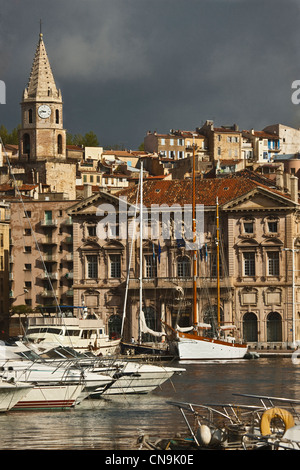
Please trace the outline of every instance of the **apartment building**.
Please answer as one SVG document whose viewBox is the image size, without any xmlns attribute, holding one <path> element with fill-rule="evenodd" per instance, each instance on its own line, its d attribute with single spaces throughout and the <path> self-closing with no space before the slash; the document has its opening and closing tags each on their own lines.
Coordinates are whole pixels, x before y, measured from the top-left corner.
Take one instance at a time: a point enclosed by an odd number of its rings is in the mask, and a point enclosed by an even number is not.
<svg viewBox="0 0 300 470">
<path fill-rule="evenodd" d="M 148 132 L 144 139 L 144 148 L 146 152 L 155 153 L 162 157 L 169 158 L 175 160 L 183 159 L 192 156 L 194 149 L 197 156 L 203 160 L 208 160 L 207 145 L 206 137 L 196 132 L 178 130 L 171 130 L 169 134 L 159 134 L 156 132 Z"/>
<path fill-rule="evenodd" d="M 11 201 L 10 205 L 11 211 L 10 228 L 11 232 L 10 267 L 10 298 L 12 306 L 25 305 L 35 309 L 39 306 L 46 311 L 58 305 L 73 305 L 73 293 L 72 289 L 73 277 L 73 238 L 72 221 L 66 211 L 74 201 L 54 199 L 49 194 L 49 200 L 40 201 L 40 200 Z"/>
<path fill-rule="evenodd" d="M 294 337 L 300 341 L 300 319 L 298 309 L 293 311 L 291 298 L 300 294 L 300 278 L 296 271 L 300 259 L 297 253 L 295 263 L 295 285 L 291 269 L 291 250 L 300 243 L 300 228 L 298 220 L 298 195 L 296 179 L 292 178 L 290 194 L 274 189 L 274 182 L 249 172 L 247 176 L 196 180 L 196 204 L 204 205 L 204 224 L 203 237 L 198 251 L 197 264 L 198 279 L 197 290 L 198 321 L 213 324 L 216 320 L 217 288 L 215 235 L 216 231 L 216 196 L 219 201 L 221 239 L 222 243 L 220 281 L 221 316 L 223 324 L 236 324 L 239 337 L 257 347 L 290 347 Z M 133 212 L 128 210 L 129 206 L 122 205 L 119 198 L 126 196 L 127 204 L 135 204 L 137 187 L 133 186 L 118 193 L 118 197 L 102 193 L 95 194 L 71 207 L 68 212 L 72 216 L 74 232 L 74 304 L 83 302 L 102 318 L 110 332 L 118 330 L 123 322 L 124 304 L 127 277 L 129 272 L 128 293 L 124 323 L 124 334 L 129 339 L 138 335 L 139 289 L 139 274 L 141 261 L 143 274 L 143 306 L 148 326 L 157 331 L 162 328 L 161 319 L 173 325 L 188 326 L 192 321 L 192 255 L 186 235 L 179 237 L 175 229 L 175 209 L 191 203 L 192 185 L 190 180 L 148 181 L 144 183 L 143 203 L 148 212 L 144 221 L 143 257 L 140 261 L 140 242 L 138 237 L 133 240 L 126 233 L 132 233 Z M 148 231 L 151 224 L 150 211 L 153 203 L 161 209 L 170 206 L 169 237 L 154 238 Z M 121 230 L 120 220 L 126 221 L 126 231 Z M 161 215 L 159 224 L 162 231 L 163 220 Z M 128 267 L 131 249 L 133 259 Z"/>
</svg>

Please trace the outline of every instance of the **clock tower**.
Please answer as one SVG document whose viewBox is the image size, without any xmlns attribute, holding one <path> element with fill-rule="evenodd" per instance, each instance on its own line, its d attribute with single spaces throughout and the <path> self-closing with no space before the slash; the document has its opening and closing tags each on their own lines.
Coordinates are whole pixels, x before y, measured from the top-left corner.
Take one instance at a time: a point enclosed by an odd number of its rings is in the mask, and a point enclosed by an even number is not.
<svg viewBox="0 0 300 470">
<path fill-rule="evenodd" d="M 42 33 L 40 33 L 33 63 L 27 88 L 24 89 L 21 105 L 22 122 L 19 134 L 19 159 L 25 162 L 32 162 L 50 160 L 54 160 L 61 161 L 66 159 L 66 132 L 63 128 L 63 105 L 61 91 L 57 89 L 46 51 Z"/>
</svg>

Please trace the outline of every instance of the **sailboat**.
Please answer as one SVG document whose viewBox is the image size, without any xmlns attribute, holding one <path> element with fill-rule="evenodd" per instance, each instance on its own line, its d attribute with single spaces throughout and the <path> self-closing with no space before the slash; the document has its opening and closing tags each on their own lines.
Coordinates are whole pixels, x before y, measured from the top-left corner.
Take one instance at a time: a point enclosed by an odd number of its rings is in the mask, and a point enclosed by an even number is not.
<svg viewBox="0 0 300 470">
<path fill-rule="evenodd" d="M 175 329 L 167 325 L 166 326 L 176 334 L 176 347 L 178 354 L 179 360 L 197 360 L 216 359 L 220 360 L 237 359 L 241 359 L 247 357 L 248 351 L 248 346 L 244 343 L 236 342 L 234 338 L 230 336 L 220 340 L 220 332 L 226 328 L 235 329 L 234 325 L 221 326 L 220 315 L 220 289 L 219 248 L 220 244 L 219 227 L 219 210 L 218 197 L 216 201 L 216 215 L 217 235 L 216 239 L 217 251 L 217 288 L 218 336 L 215 338 L 206 337 L 200 334 L 202 330 L 211 326 L 198 323 L 197 312 L 197 252 L 195 248 L 196 240 L 195 191 L 195 146 L 193 146 L 193 191 L 192 202 L 193 234 L 194 249 L 193 252 L 193 321 L 194 325 L 184 329 L 177 326 Z"/>
<path fill-rule="evenodd" d="M 168 344 L 165 342 L 152 342 L 142 343 L 142 334 L 149 334 L 156 338 L 165 339 L 166 333 L 162 331 L 158 332 L 150 329 L 147 325 L 143 308 L 143 261 L 142 263 L 143 257 L 143 162 L 141 162 L 139 187 L 140 197 L 139 209 L 140 227 L 139 238 L 140 246 L 139 259 L 140 257 L 139 280 L 139 320 L 138 327 L 139 329 L 137 342 L 133 341 L 130 343 L 126 343 L 125 341 L 121 341 L 121 352 L 127 354 L 145 354 L 162 355 L 167 357 L 168 353 Z M 129 278 L 129 269 L 128 269 L 124 306 L 122 328 L 121 336 L 123 336 L 123 330 L 124 320 L 126 313 L 126 306 Z M 130 268 L 132 252 L 131 250 L 129 262 L 129 267 Z M 136 220 L 136 212 L 135 216 L 134 220 Z M 136 210 L 137 208 L 137 202 L 136 204 Z"/>
</svg>

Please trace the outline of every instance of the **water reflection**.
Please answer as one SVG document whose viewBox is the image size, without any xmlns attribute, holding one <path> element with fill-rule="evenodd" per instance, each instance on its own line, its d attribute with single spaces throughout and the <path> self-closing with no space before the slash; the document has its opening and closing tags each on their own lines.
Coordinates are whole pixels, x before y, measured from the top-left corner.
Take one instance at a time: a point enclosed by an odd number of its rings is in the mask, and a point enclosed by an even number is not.
<svg viewBox="0 0 300 470">
<path fill-rule="evenodd" d="M 252 361 L 185 363 L 179 363 L 187 369 L 183 375 L 174 377 L 172 383 L 168 382 L 151 394 L 138 396 L 120 396 L 116 398 L 84 401 L 81 405 L 71 411 L 53 412 L 11 412 L 0 415 L 0 450 L 35 449 L 90 449 L 121 450 L 138 448 L 137 439 L 140 435 L 146 434 L 151 436 L 168 437 L 175 432 L 184 432 L 186 428 L 184 422 L 176 408 L 165 402 L 169 400 L 197 403 L 249 403 L 249 399 L 233 396 L 233 393 L 243 393 L 267 395 L 299 399 L 300 381 L 300 365 L 294 365 L 290 359 L 261 359 Z"/>
</svg>

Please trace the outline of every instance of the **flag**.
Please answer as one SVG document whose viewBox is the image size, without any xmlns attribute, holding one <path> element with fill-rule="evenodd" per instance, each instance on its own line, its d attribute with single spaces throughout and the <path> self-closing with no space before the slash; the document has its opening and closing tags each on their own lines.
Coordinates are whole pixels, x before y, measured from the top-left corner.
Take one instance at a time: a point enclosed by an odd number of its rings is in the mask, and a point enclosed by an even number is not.
<svg viewBox="0 0 300 470">
<path fill-rule="evenodd" d="M 159 241 L 158 244 L 158 260 L 160 264 L 160 262 L 161 248 L 160 243 Z"/>
<path fill-rule="evenodd" d="M 153 260 L 155 260 L 155 252 L 154 243 L 152 244 L 153 246 Z"/>
</svg>

